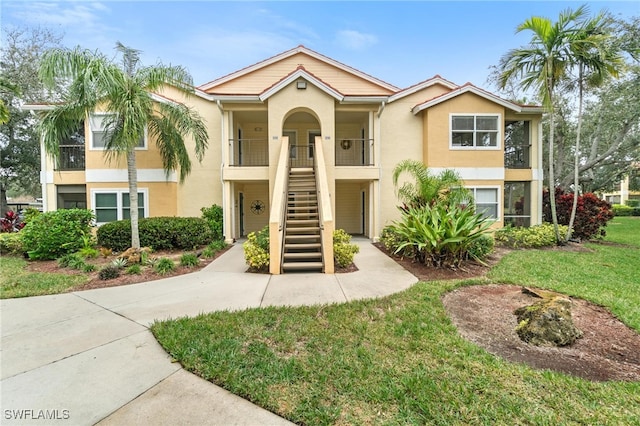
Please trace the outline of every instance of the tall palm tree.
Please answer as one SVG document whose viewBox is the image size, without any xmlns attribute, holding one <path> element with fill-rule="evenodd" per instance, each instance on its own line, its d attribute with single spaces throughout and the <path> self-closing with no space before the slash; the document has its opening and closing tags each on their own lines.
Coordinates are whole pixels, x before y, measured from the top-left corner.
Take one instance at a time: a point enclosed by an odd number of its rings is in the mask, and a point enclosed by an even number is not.
<svg viewBox="0 0 640 426">
<path fill-rule="evenodd" d="M 393 171 L 393 183 L 396 188 L 398 198 L 408 207 L 412 207 L 431 206 L 440 201 L 447 203 L 465 203 L 469 201 L 470 195 L 469 191 L 464 188 L 463 182 L 457 173 L 452 170 L 445 170 L 437 175 L 432 174 L 426 166 L 419 161 L 407 159 L 397 164 Z M 402 186 L 398 188 L 400 176 L 405 173 L 409 175 L 413 178 L 413 182 L 409 181 L 404 182 Z"/>
<path fill-rule="evenodd" d="M 123 56 L 121 66 L 100 53 L 81 49 L 52 49 L 44 55 L 39 71 L 40 78 L 50 88 L 58 81 L 68 82 L 68 88 L 64 94 L 63 102 L 46 113 L 40 125 L 45 150 L 57 163 L 59 159 L 59 142 L 72 133 L 87 117 L 98 109 L 109 112 L 104 121 L 105 129 L 105 154 L 107 158 L 124 157 L 127 163 L 132 239 L 131 244 L 132 248 L 140 248 L 138 225 L 138 187 L 135 149 L 147 129 L 150 137 L 154 139 L 162 158 L 164 168 L 168 175 L 171 170 L 178 169 L 181 184 L 192 168 L 185 138 L 190 137 L 194 140 L 196 158 L 201 162 L 207 145 L 207 132 L 202 119 L 198 113 L 183 104 L 175 102 L 155 102 L 152 93 L 169 85 L 188 95 L 194 91 L 190 74 L 183 67 L 159 65 L 144 67 L 139 64 L 140 52 L 125 46 L 118 42 L 115 49 Z"/>
<path fill-rule="evenodd" d="M 499 67 L 500 71 L 499 85 L 504 88 L 512 79 L 519 79 L 523 90 L 532 89 L 536 90 L 550 116 L 550 123 L 548 160 L 551 213 L 557 241 L 560 245 L 563 241 L 559 233 L 555 197 L 554 148 L 554 132 L 555 128 L 554 113 L 554 104 L 557 87 L 567 75 L 568 71 L 573 63 L 573 53 L 571 49 L 571 42 L 577 31 L 576 25 L 580 23 L 588 12 L 588 8 L 583 5 L 575 11 L 568 9 L 560 13 L 558 20 L 554 22 L 547 18 L 534 16 L 528 19 L 517 27 L 516 32 L 529 31 L 533 32 L 529 45 L 516 49 L 512 49 L 501 58 Z"/>
<path fill-rule="evenodd" d="M 601 12 L 596 17 L 589 19 L 584 22 L 571 40 L 570 47 L 577 70 L 578 102 L 578 116 L 575 151 L 574 168 L 574 192 L 573 203 L 567 233 L 565 238 L 567 242 L 571 237 L 577 209 L 578 199 L 580 156 L 581 130 L 583 114 L 584 94 L 585 87 L 598 87 L 609 77 L 618 77 L 624 65 L 624 60 L 618 47 L 611 42 L 612 29 L 610 16 Z"/>
</svg>

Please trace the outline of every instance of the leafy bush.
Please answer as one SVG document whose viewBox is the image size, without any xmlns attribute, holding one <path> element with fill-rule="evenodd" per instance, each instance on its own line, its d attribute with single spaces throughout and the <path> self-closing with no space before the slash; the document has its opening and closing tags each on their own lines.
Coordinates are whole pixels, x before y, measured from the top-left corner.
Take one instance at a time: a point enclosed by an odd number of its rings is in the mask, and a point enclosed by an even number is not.
<svg viewBox="0 0 640 426">
<path fill-rule="evenodd" d="M 458 205 L 448 205 L 444 203 L 438 203 L 432 206 L 413 207 L 402 209 L 402 219 L 393 225 L 394 230 L 401 242 L 396 249 L 396 253 L 402 252 L 414 258 L 417 262 L 438 267 L 458 267 L 469 255 L 469 249 L 477 239 L 483 238 L 483 234 L 492 222 L 479 214 L 475 213 L 474 209 Z"/>
<path fill-rule="evenodd" d="M 212 241 L 212 232 L 208 224 L 204 219 L 189 217 L 185 218 L 177 217 L 153 217 L 139 219 L 139 232 L 141 246 L 151 247 L 155 250 L 174 249 L 190 249 L 208 244 Z M 130 219 L 103 224 L 97 231 L 98 245 L 122 252 L 131 246 L 131 236 Z"/>
<path fill-rule="evenodd" d="M 269 263 L 269 229 L 266 225 L 261 231 L 248 233 L 247 240 L 243 245 L 244 256 L 247 264 L 256 271 L 264 271 L 268 269 Z"/>
<path fill-rule="evenodd" d="M 351 244 L 351 236 L 342 229 L 336 229 L 333 234 L 333 239 L 334 261 L 338 267 L 346 267 L 352 264 L 355 254 L 359 252 L 359 247 L 355 244 Z"/>
<path fill-rule="evenodd" d="M 380 241 L 383 245 L 389 252 L 397 254 L 403 256 L 406 254 L 410 254 L 411 250 L 408 250 L 408 253 L 405 253 L 406 249 L 399 250 L 400 245 L 402 242 L 402 237 L 398 233 L 396 229 L 392 224 L 388 226 L 384 227 L 381 233 Z"/>
<path fill-rule="evenodd" d="M 10 210 L 5 213 L 5 217 L 0 219 L 0 232 L 4 233 L 17 232 L 21 230 L 25 225 L 20 219 L 19 215 L 15 211 Z"/>
<path fill-rule="evenodd" d="M 181 266 L 190 267 L 194 267 L 198 265 L 199 261 L 198 257 L 195 254 L 191 253 L 186 253 L 181 256 L 180 260 L 180 264 Z"/>
<path fill-rule="evenodd" d="M 0 254 L 19 254 L 23 252 L 22 238 L 20 233 L 0 233 Z"/>
<path fill-rule="evenodd" d="M 477 260 L 481 260 L 484 259 L 492 253 L 494 249 L 495 243 L 493 236 L 485 233 L 478 238 L 473 240 L 467 249 L 470 258 Z"/>
<path fill-rule="evenodd" d="M 74 253 L 65 255 L 58 259 L 58 264 L 60 267 L 67 268 L 82 270 L 86 264 L 84 260 L 84 257 L 77 253 Z"/>
<path fill-rule="evenodd" d="M 83 237 L 90 233 L 93 214 L 90 210 L 82 209 L 64 209 L 36 215 L 29 219 L 21 232 L 24 249 L 32 259 L 56 259 L 66 254 L 75 252 L 83 247 Z"/>
<path fill-rule="evenodd" d="M 123 257 L 121 257 L 114 259 L 111 263 L 111 265 L 119 269 L 121 269 L 127 266 L 128 262 L 128 260 L 127 259 Z"/>
<path fill-rule="evenodd" d="M 86 263 L 85 263 L 82 268 L 82 271 L 86 273 L 94 272 L 96 270 L 96 266 L 94 264 Z"/>
<path fill-rule="evenodd" d="M 530 227 L 506 227 L 496 231 L 494 235 L 495 240 L 501 245 L 513 248 L 536 248 L 554 246 L 557 244 L 554 228 L 552 224 L 548 223 L 543 224 Z M 559 231 L 561 235 L 565 235 L 567 231 L 567 226 L 559 225 Z"/>
<path fill-rule="evenodd" d="M 593 238 L 606 236 L 604 228 L 608 221 L 612 219 L 614 215 L 610 204 L 591 193 L 587 193 L 578 197 L 578 202 L 573 232 L 573 238 L 587 240 Z M 556 188 L 555 193 L 558 224 L 569 225 L 570 216 L 573 203 L 573 193 L 565 193 L 561 188 Z M 543 191 L 543 220 L 546 222 L 552 222 L 549 194 L 549 191 Z"/>
<path fill-rule="evenodd" d="M 634 209 L 634 208 L 628 205 L 614 204 L 613 203 L 612 208 L 613 212 L 615 216 L 632 216 Z"/>
<path fill-rule="evenodd" d="M 630 199 L 626 200 L 626 205 L 630 207 L 640 207 L 640 199 Z"/>
<path fill-rule="evenodd" d="M 223 212 L 222 207 L 214 204 L 213 206 L 209 207 L 205 207 L 201 208 L 202 217 L 208 224 L 213 234 L 213 240 L 223 240 Z"/>
<path fill-rule="evenodd" d="M 130 275 L 138 275 L 142 273 L 141 268 L 139 264 L 133 264 L 126 269 L 126 273 Z"/>
<path fill-rule="evenodd" d="M 171 259 L 167 258 L 160 258 L 156 264 L 155 263 L 154 269 L 157 273 L 161 275 L 165 275 L 175 270 L 176 267 L 174 262 Z"/>
<path fill-rule="evenodd" d="M 108 265 L 99 271 L 98 276 L 100 280 L 107 280 L 117 278 L 120 274 L 120 270 L 119 268 L 112 265 Z"/>
</svg>

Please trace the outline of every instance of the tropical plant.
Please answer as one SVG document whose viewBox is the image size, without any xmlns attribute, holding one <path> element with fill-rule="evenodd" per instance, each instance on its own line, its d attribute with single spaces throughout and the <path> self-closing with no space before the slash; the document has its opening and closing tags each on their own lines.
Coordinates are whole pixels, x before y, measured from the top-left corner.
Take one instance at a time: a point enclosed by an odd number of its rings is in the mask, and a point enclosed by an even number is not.
<svg viewBox="0 0 640 426">
<path fill-rule="evenodd" d="M 142 270 L 140 265 L 138 264 L 134 264 L 127 267 L 126 272 L 129 275 L 137 275 L 141 274 Z"/>
<path fill-rule="evenodd" d="M 17 232 L 21 230 L 25 225 L 25 223 L 21 221 L 18 214 L 12 210 L 8 210 L 5 214 L 5 217 L 0 218 L 0 232 Z"/>
<path fill-rule="evenodd" d="M 558 20 L 554 22 L 547 18 L 535 16 L 528 19 L 517 27 L 516 32 L 529 31 L 533 33 L 528 46 L 510 50 L 501 58 L 499 67 L 500 73 L 499 86 L 503 88 L 518 78 L 523 89 L 535 89 L 542 100 L 543 105 L 549 114 L 550 122 L 548 161 L 549 174 L 548 179 L 550 187 L 555 187 L 554 158 L 554 145 L 556 89 L 566 76 L 569 69 L 574 62 L 574 55 L 571 49 L 571 41 L 575 37 L 577 30 L 576 24 L 580 24 L 584 19 L 588 11 L 587 6 L 581 6 L 575 11 L 568 9 L 560 13 Z M 551 214 L 557 242 L 562 242 L 558 227 L 555 201 L 552 197 L 551 206 Z"/>
<path fill-rule="evenodd" d="M 154 270 L 159 274 L 161 275 L 165 275 L 175 270 L 176 267 L 174 262 L 171 259 L 167 258 L 160 258 L 154 266 Z"/>
<path fill-rule="evenodd" d="M 472 207 L 459 205 L 447 205 L 443 203 L 438 203 L 432 206 L 411 207 L 404 209 L 401 220 L 394 222 L 392 226 L 399 242 L 396 248 L 396 253 L 404 253 L 414 258 L 417 262 L 438 267 L 457 267 L 469 257 L 469 248 L 473 245 L 475 240 L 480 239 L 492 222 L 481 214 L 475 212 Z"/>
<path fill-rule="evenodd" d="M 605 229 L 607 222 L 614 218 L 614 213 L 609 203 L 600 199 L 592 193 L 586 193 L 578 197 L 577 202 L 577 207 L 574 226 L 573 237 L 582 240 L 588 240 L 594 238 L 602 237 L 606 235 Z M 563 225 L 568 225 L 570 219 L 573 202 L 573 195 L 564 191 L 560 188 L 556 188 L 555 195 L 555 200 L 557 207 L 558 222 Z M 550 214 L 550 199 L 548 191 L 543 191 L 543 219 L 548 221 Z"/>
<path fill-rule="evenodd" d="M 574 178 L 573 203 L 570 215 L 565 241 L 569 240 L 572 234 L 578 205 L 578 199 L 580 180 L 580 148 L 585 86 L 596 87 L 601 85 L 608 76 L 617 77 L 624 63 L 620 51 L 612 41 L 611 36 L 612 31 L 611 27 L 612 21 L 606 14 L 600 13 L 594 18 L 585 21 L 570 41 L 570 49 L 578 70 L 577 80 L 578 92 L 578 117 L 574 159 Z"/>
<path fill-rule="evenodd" d="M 432 205 L 437 202 L 446 202 L 447 204 L 464 203 L 468 201 L 470 197 L 469 191 L 463 187 L 463 182 L 458 174 L 452 170 L 445 170 L 437 175 L 432 174 L 426 166 L 419 161 L 408 159 L 397 164 L 393 171 L 393 183 L 396 188 L 396 193 L 399 199 L 408 207 L 418 207 L 428 205 Z M 406 181 L 398 188 L 400 178 L 403 174 L 407 174 L 413 178 L 413 182 Z"/>
<path fill-rule="evenodd" d="M 147 130 L 156 142 L 166 172 L 178 169 L 181 183 L 191 171 L 191 162 L 184 138 L 190 136 L 194 140 L 196 158 L 201 162 L 207 143 L 207 131 L 202 119 L 198 113 L 183 104 L 167 100 L 156 101 L 152 94 L 166 86 L 172 86 L 187 95 L 194 92 L 191 76 L 183 67 L 159 65 L 148 67 L 139 66 L 140 52 L 125 46 L 118 42 L 115 49 L 122 55 L 122 66 L 118 65 L 101 53 L 82 49 L 78 47 L 73 50 L 56 48 L 48 51 L 43 57 L 39 74 L 46 86 L 53 87 L 60 79 L 66 79 L 69 83 L 62 102 L 46 112 L 40 124 L 43 143 L 48 154 L 58 163 L 60 141 L 70 134 L 85 118 L 99 109 L 109 112 L 104 119 L 105 129 L 105 154 L 109 160 L 118 157 L 126 157 L 130 206 L 138 206 L 138 189 L 136 159 L 136 147 Z M 137 209 L 130 209 L 131 247 L 140 248 Z"/>
<path fill-rule="evenodd" d="M 128 261 L 126 258 L 122 257 L 119 257 L 113 260 L 112 259 L 111 265 L 119 269 L 121 269 L 127 266 L 128 265 Z"/>
<path fill-rule="evenodd" d="M 213 234 L 213 240 L 223 240 L 223 212 L 222 207 L 214 204 L 210 207 L 202 207 L 201 210 L 203 219 L 206 220 L 210 227 Z"/>
<path fill-rule="evenodd" d="M 100 280 L 106 280 L 113 279 L 117 278 L 120 274 L 120 270 L 119 268 L 112 265 L 108 265 L 99 271 L 98 276 Z"/>
<path fill-rule="evenodd" d="M 247 235 L 247 240 L 243 244 L 244 256 L 247 264 L 253 269 L 257 271 L 263 271 L 268 268 L 270 259 L 269 248 L 269 229 L 267 225 L 260 231 L 256 232 L 252 232 Z"/>
<path fill-rule="evenodd" d="M 333 243 L 334 259 L 337 266 L 343 268 L 352 264 L 354 257 L 359 251 L 359 246 L 351 243 L 351 235 L 342 229 L 336 229 L 333 234 Z"/>
</svg>

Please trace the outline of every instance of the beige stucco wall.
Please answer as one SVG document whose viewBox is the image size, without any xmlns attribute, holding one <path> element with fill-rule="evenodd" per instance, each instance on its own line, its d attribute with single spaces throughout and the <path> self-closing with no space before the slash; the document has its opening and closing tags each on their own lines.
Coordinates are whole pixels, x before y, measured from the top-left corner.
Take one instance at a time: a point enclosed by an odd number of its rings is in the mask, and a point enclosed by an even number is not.
<svg viewBox="0 0 640 426">
<path fill-rule="evenodd" d="M 240 204 L 239 206 L 240 192 L 244 195 L 244 225 L 245 237 L 248 233 L 258 231 L 268 225 L 269 217 L 270 213 L 268 193 L 269 182 L 258 182 L 252 183 L 238 182 L 234 184 L 234 218 L 235 238 L 240 237 Z M 251 211 L 251 204 L 256 201 L 261 201 L 265 207 L 265 211 L 259 214 L 255 213 Z"/>
<path fill-rule="evenodd" d="M 342 181 L 336 182 L 336 189 L 335 202 L 336 206 L 335 229 L 343 229 L 347 232 L 353 234 L 360 234 L 363 232 L 362 227 L 362 192 L 365 191 L 365 233 L 367 233 L 368 223 L 368 194 L 369 183 Z"/>
<path fill-rule="evenodd" d="M 180 216 L 177 211 L 175 201 L 177 194 L 177 184 L 169 182 L 138 182 L 138 190 L 148 190 L 148 217 L 167 216 Z M 86 187 L 87 193 L 87 208 L 94 209 L 93 203 L 92 190 L 103 190 L 107 189 L 112 190 L 128 190 L 128 185 L 126 182 L 122 183 L 104 182 L 106 183 L 88 183 Z"/>
</svg>

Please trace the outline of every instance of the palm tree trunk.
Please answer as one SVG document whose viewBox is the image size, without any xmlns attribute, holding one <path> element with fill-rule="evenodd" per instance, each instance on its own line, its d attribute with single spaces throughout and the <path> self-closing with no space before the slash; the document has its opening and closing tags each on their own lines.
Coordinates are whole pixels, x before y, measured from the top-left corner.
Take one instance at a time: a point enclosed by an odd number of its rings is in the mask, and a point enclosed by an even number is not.
<svg viewBox="0 0 640 426">
<path fill-rule="evenodd" d="M 140 243 L 138 223 L 138 196 L 137 173 L 135 150 L 132 146 L 127 152 L 127 168 L 128 174 L 130 210 L 131 228 L 131 247 L 135 249 L 140 249 Z"/>
<path fill-rule="evenodd" d="M 550 86 L 549 82 L 548 96 L 550 105 L 549 110 L 551 115 L 550 120 L 549 150 L 548 154 L 549 170 L 549 196 L 552 219 L 557 244 L 561 244 L 562 241 L 559 232 L 557 214 L 555 194 L 555 184 L 554 161 L 554 145 L 555 115 L 554 100 L 552 94 L 553 92 Z"/>
<path fill-rule="evenodd" d="M 565 241 L 569 241 L 572 234 L 577 210 L 579 186 L 579 168 L 580 146 L 583 102 L 583 73 L 582 66 L 579 66 L 579 105 L 577 129 L 576 140 L 574 166 L 574 192 L 572 210 L 571 209 L 570 219 L 566 236 Z"/>
</svg>

